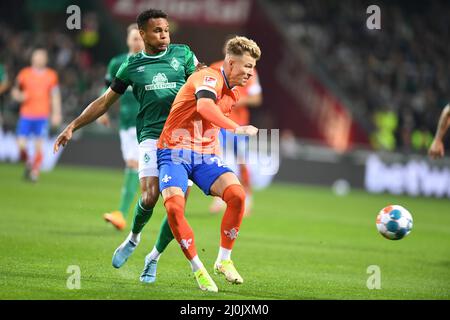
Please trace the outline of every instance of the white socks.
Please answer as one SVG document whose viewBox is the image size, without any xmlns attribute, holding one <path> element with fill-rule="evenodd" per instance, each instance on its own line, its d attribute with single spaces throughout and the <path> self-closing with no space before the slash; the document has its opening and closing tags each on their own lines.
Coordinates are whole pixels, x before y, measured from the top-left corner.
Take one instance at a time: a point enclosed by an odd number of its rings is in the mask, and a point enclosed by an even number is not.
<svg viewBox="0 0 450 320">
<path fill-rule="evenodd" d="M 133 234 L 135 233 L 131 232 L 130 233 L 126 241 L 127 241 L 131 240 L 134 244 L 138 245 L 140 241 L 140 235 L 142 234 L 138 233 L 139 234 Z"/>
<path fill-rule="evenodd" d="M 195 272 L 200 269 L 205 267 L 203 265 L 203 264 L 200 260 L 197 254 L 192 260 L 190 260 L 192 271 Z"/>
<path fill-rule="evenodd" d="M 161 252 L 160 254 L 156 248 L 155 246 L 150 253 L 149 256 L 149 258 L 152 260 L 156 260 L 157 262 L 159 258 L 161 254 Z"/>
<path fill-rule="evenodd" d="M 230 260 L 231 256 L 231 254 L 232 250 L 226 249 L 220 246 L 218 255 L 217 260 L 219 262 L 223 260 Z"/>
</svg>

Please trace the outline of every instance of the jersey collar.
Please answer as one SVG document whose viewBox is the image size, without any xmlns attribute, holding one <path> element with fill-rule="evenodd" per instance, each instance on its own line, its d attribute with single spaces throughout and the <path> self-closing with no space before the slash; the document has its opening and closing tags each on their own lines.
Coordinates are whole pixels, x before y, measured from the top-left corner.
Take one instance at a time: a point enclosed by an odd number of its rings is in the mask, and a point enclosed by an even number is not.
<svg viewBox="0 0 450 320">
<path fill-rule="evenodd" d="M 142 50 L 141 52 L 144 57 L 148 58 L 155 59 L 159 58 L 163 56 L 167 53 L 169 47 L 167 47 L 164 51 L 156 55 L 147 55 L 149 54 L 145 53 L 145 50 Z"/>
<path fill-rule="evenodd" d="M 232 88 L 229 84 L 228 80 L 224 72 L 223 65 L 220 69 L 222 75 L 224 79 L 225 83 L 227 87 L 227 88 L 231 90 Z"/>
</svg>

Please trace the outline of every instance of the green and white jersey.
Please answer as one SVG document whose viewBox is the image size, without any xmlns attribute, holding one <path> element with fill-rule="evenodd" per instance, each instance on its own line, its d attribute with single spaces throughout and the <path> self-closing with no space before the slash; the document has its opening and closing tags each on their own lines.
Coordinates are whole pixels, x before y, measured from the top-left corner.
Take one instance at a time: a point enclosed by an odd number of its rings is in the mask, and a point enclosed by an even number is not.
<svg viewBox="0 0 450 320">
<path fill-rule="evenodd" d="M 134 96 L 132 91 L 132 87 L 130 85 L 121 97 L 120 100 L 119 123 L 120 130 L 125 130 L 131 127 L 136 127 L 136 118 L 138 113 L 139 107 L 139 103 Z M 105 81 L 108 87 L 111 85 L 112 81 L 123 62 L 126 61 L 129 55 L 127 54 L 121 54 L 112 58 L 108 65 L 107 72 L 105 77 Z"/>
<path fill-rule="evenodd" d="M 169 113 L 172 104 L 178 92 L 189 76 L 193 73 L 198 62 L 194 54 L 187 45 L 172 44 L 166 50 L 154 55 L 149 55 L 143 52 L 130 56 L 120 67 L 110 88 L 117 93 L 122 94 L 128 86 L 132 86 L 133 93 L 140 105 L 136 123 L 137 135 L 139 143 L 147 139 L 158 139 L 161 133 Z"/>
</svg>

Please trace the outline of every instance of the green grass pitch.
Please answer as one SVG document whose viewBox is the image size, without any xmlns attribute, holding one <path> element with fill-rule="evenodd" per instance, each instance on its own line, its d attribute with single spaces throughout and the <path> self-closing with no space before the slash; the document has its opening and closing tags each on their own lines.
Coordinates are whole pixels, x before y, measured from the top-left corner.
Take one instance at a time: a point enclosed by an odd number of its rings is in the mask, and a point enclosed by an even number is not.
<svg viewBox="0 0 450 320">
<path fill-rule="evenodd" d="M 22 181 L 22 166 L 0 163 L 0 299 L 305 299 L 450 299 L 450 203 L 448 199 L 431 199 L 384 195 L 370 195 L 362 191 L 353 191 L 346 197 L 335 196 L 329 188 L 277 184 L 255 194 L 254 215 L 244 219 L 232 258 L 245 281 L 243 285 L 232 285 L 212 274 L 219 288 L 219 294 L 206 293 L 199 290 L 178 244 L 173 241 L 159 261 L 157 282 L 150 285 L 140 284 L 139 279 L 145 255 L 152 249 L 164 212 L 160 201 L 151 220 L 144 230 L 140 245 L 124 267 L 118 270 L 111 267 L 111 256 L 128 232 L 119 232 L 102 220 L 102 213 L 117 208 L 122 179 L 122 171 L 114 170 L 58 166 L 52 173 L 44 173 L 37 185 Z M 187 217 L 194 230 L 200 258 L 211 272 L 218 248 L 221 216 L 207 213 L 210 200 L 196 187 L 191 194 L 187 207 Z M 414 219 L 414 228 L 409 236 L 399 241 L 387 241 L 376 232 L 375 219 L 379 210 L 389 204 L 400 204 L 409 209 Z M 79 266 L 81 273 L 81 289 L 69 290 L 66 284 L 71 274 L 66 272 L 70 265 Z M 370 265 L 379 266 L 381 274 L 381 289 L 368 289 L 367 282 L 371 275 L 367 271 Z M 128 218 L 130 225 L 132 217 L 131 211 Z"/>
</svg>

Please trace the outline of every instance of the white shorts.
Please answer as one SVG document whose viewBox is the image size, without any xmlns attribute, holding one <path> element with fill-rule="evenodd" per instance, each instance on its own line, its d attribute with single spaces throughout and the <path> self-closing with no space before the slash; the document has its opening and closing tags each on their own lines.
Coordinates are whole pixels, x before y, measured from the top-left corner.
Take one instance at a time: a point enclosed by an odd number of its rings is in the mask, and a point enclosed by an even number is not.
<svg viewBox="0 0 450 320">
<path fill-rule="evenodd" d="M 138 168 L 139 175 L 139 179 L 152 176 L 155 177 L 159 177 L 159 173 L 157 161 L 157 144 L 158 140 L 154 139 L 146 139 L 139 144 L 139 170 Z"/>
<path fill-rule="evenodd" d="M 152 176 L 155 177 L 159 177 L 159 173 L 157 161 L 157 144 L 158 140 L 152 139 L 146 139 L 139 144 L 139 170 L 138 168 L 139 175 L 139 179 Z M 188 178 L 188 185 L 189 187 L 193 186 L 193 182 Z"/>
<path fill-rule="evenodd" d="M 129 129 L 119 131 L 121 146 L 122 155 L 125 162 L 131 160 L 139 161 L 139 148 L 136 135 L 136 128 L 134 127 L 127 128 Z"/>
</svg>

